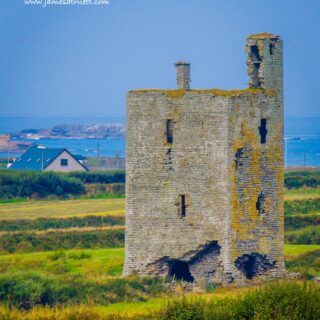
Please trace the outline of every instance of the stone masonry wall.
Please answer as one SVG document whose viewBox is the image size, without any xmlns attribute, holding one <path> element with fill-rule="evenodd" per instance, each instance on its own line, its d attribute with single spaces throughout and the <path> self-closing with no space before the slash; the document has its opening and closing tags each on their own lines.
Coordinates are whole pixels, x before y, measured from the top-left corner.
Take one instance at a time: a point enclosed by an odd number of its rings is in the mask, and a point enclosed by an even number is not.
<svg viewBox="0 0 320 320">
<path fill-rule="evenodd" d="M 135 272 L 141 274 L 153 273 L 151 265 L 156 261 L 163 258 L 188 260 L 209 242 L 214 241 L 222 242 L 224 238 L 226 213 L 230 211 L 228 197 L 228 173 L 227 168 L 228 158 L 228 127 L 227 114 L 229 99 L 207 93 L 185 92 L 180 96 L 175 97 L 176 92 L 160 92 L 148 91 L 146 92 L 130 92 L 128 96 L 127 133 L 126 192 L 127 196 L 126 217 L 127 221 L 126 238 L 126 258 L 124 274 Z M 174 120 L 173 144 L 167 144 L 165 137 L 167 119 Z M 186 217 L 181 217 L 179 195 L 186 195 Z M 224 255 L 224 248 L 222 248 L 220 258 Z"/>
<path fill-rule="evenodd" d="M 215 89 L 201 90 L 161 90 L 155 89 L 129 91 L 127 99 L 126 209 L 126 252 L 124 274 L 173 276 L 183 280 L 201 283 L 243 284 L 278 278 L 284 275 L 283 241 L 283 122 L 282 63 L 282 43 L 277 35 L 257 34 L 247 39 L 249 89 L 224 91 Z"/>
</svg>

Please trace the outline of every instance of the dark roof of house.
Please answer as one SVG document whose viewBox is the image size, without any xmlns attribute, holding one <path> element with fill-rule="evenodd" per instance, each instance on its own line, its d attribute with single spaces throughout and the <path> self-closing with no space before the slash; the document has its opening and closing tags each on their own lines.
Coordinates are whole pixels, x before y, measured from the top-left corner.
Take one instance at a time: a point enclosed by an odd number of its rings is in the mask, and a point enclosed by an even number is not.
<svg viewBox="0 0 320 320">
<path fill-rule="evenodd" d="M 32 146 L 13 163 L 9 168 L 13 170 L 28 170 L 41 171 L 48 166 L 64 151 L 68 152 L 71 155 L 67 149 L 61 148 L 47 148 L 40 146 Z M 76 158 L 75 160 L 82 166 L 87 170 Z"/>
</svg>

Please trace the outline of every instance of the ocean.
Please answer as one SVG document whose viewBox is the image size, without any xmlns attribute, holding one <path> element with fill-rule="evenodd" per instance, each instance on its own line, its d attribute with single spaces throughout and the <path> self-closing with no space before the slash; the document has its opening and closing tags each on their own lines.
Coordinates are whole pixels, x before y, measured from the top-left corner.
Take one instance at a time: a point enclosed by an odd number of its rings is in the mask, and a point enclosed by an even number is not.
<svg viewBox="0 0 320 320">
<path fill-rule="evenodd" d="M 287 166 L 320 166 L 320 117 L 306 118 L 293 118 L 287 117 L 285 120 L 285 157 Z M 42 139 L 40 140 L 31 140 L 32 142 L 39 143 L 47 147 L 62 147 L 67 148 L 72 154 L 79 154 L 89 157 L 100 155 L 114 157 L 117 155 L 121 157 L 125 157 L 125 139 Z M 76 118 L 66 117 L 46 118 L 42 117 L 34 118 L 20 117 L 16 118 L 0 117 L 0 133 L 14 133 L 26 129 L 34 128 L 35 129 L 47 128 L 55 125 L 68 124 L 113 123 L 125 123 L 125 117 L 114 117 Z M 8 153 L 0 153 L 0 158 L 8 157 Z M 16 154 L 10 154 L 10 156 L 19 156 Z"/>
</svg>

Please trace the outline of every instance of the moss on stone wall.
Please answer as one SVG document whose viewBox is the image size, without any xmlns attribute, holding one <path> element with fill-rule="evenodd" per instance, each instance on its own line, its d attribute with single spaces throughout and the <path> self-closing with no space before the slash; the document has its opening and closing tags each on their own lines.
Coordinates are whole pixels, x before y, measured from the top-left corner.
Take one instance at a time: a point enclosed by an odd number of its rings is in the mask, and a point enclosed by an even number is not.
<svg viewBox="0 0 320 320">
<path fill-rule="evenodd" d="M 147 92 L 156 93 L 164 93 L 167 97 L 174 98 L 182 98 L 185 94 L 190 93 L 207 94 L 211 94 L 215 96 L 229 97 L 238 96 L 246 94 L 251 94 L 255 95 L 260 94 L 265 94 L 272 97 L 276 95 L 276 92 L 273 90 L 269 90 L 261 88 L 248 88 L 244 89 L 232 90 L 208 89 L 203 89 L 181 90 L 173 90 L 151 89 L 144 89 L 132 90 L 128 93 L 149 93 Z"/>
</svg>

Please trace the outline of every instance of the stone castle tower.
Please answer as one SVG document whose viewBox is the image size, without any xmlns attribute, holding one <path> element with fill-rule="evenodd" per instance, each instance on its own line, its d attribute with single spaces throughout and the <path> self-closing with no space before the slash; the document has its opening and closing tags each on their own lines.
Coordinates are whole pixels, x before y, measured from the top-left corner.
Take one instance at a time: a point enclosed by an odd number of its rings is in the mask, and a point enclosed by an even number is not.
<svg viewBox="0 0 320 320">
<path fill-rule="evenodd" d="M 249 82 L 249 88 L 241 90 L 190 89 L 190 63 L 176 62 L 178 90 L 149 89 L 129 91 L 127 99 L 126 230 L 126 252 L 124 274 L 171 276 L 186 281 L 198 283 L 242 284 L 283 277 L 285 271 L 283 251 L 284 232 L 283 217 L 283 97 L 282 42 L 277 35 L 263 33 L 248 36 L 246 47 Z"/>
</svg>

